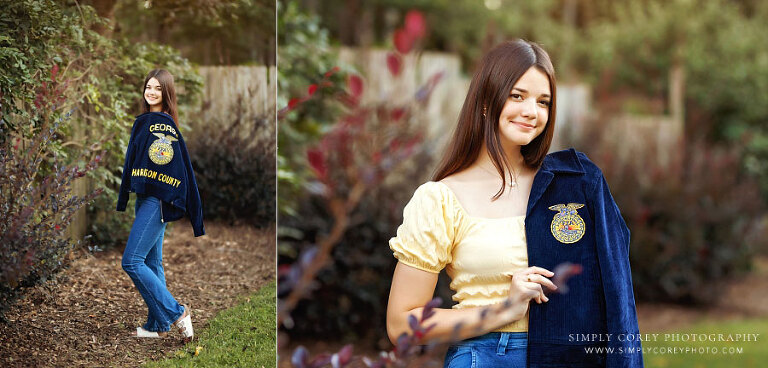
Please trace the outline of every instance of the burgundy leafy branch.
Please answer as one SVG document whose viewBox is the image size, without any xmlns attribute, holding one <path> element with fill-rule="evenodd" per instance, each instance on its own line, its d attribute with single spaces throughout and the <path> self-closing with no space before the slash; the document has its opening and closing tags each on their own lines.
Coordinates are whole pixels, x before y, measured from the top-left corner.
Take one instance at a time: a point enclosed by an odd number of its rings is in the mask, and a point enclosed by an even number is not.
<svg viewBox="0 0 768 368">
<path fill-rule="evenodd" d="M 301 261 L 289 266 L 282 266 L 280 272 L 282 291 L 288 296 L 280 299 L 278 309 L 278 325 L 291 326 L 290 312 L 296 305 L 312 288 L 315 275 L 329 260 L 331 250 L 342 238 L 349 224 L 349 215 L 356 208 L 364 194 L 376 186 L 402 162 L 415 153 L 423 142 L 422 127 L 415 123 L 415 118 L 427 103 L 433 90 L 443 75 L 438 73 L 419 89 L 411 103 L 390 107 L 389 101 L 362 102 L 365 92 L 365 81 L 360 75 L 349 74 L 346 79 L 346 90 L 334 96 L 347 107 L 346 111 L 320 140 L 319 144 L 308 149 L 306 153 L 308 165 L 315 177 L 310 187 L 325 200 L 334 222 L 328 234 L 322 238 L 307 252 L 301 255 Z M 402 55 L 413 51 L 413 47 L 427 33 L 423 15 L 418 12 L 409 12 L 406 16 L 405 25 L 395 33 L 394 40 L 397 51 L 393 55 L 401 59 Z M 326 73 L 318 83 L 309 86 L 304 96 L 292 98 L 278 115 L 282 117 L 316 95 L 318 88 L 331 87 L 330 77 L 340 69 L 336 67 Z M 388 67 L 393 78 L 399 76 L 401 64 L 395 69 Z"/>
</svg>

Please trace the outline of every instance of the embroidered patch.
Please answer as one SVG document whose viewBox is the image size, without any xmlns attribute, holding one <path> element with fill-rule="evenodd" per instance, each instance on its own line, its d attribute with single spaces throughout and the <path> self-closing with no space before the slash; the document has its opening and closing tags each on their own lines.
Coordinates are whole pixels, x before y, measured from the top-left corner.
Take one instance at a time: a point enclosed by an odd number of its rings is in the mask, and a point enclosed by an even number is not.
<svg viewBox="0 0 768 368">
<path fill-rule="evenodd" d="M 149 157 L 152 162 L 159 165 L 164 165 L 170 162 L 174 155 L 173 147 L 170 142 L 177 141 L 175 137 L 161 133 L 152 133 L 159 138 L 152 143 L 149 148 Z"/>
<path fill-rule="evenodd" d="M 585 204 L 569 203 L 567 205 L 559 204 L 551 206 L 548 209 L 559 212 L 554 217 L 551 224 L 551 231 L 554 237 L 562 243 L 569 244 L 579 241 L 585 233 L 585 223 L 576 210 L 582 208 Z"/>
</svg>

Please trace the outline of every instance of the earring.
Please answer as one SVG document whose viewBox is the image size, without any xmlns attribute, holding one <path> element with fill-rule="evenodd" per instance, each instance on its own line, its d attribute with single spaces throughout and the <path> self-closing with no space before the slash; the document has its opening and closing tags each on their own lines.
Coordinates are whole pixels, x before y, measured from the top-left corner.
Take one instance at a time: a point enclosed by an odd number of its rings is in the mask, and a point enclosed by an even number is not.
<svg viewBox="0 0 768 368">
<path fill-rule="evenodd" d="M 483 117 L 486 117 L 487 108 L 485 105 L 483 108 L 483 114 L 482 112 Z"/>
</svg>

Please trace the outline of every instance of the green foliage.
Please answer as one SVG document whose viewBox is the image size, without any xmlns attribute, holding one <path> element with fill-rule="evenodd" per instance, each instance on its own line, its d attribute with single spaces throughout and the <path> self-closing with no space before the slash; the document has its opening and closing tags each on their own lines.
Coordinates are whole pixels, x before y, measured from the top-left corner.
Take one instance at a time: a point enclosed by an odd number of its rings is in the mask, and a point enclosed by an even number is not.
<svg viewBox="0 0 768 368">
<path fill-rule="evenodd" d="M 122 0 L 117 3 L 115 11 L 116 31 L 120 36 L 135 40 L 150 40 L 170 45 L 181 50 L 185 56 L 197 63 L 207 65 L 229 65 L 251 63 L 266 65 L 275 65 L 275 0 L 237 0 L 233 1 L 215 0 L 168 0 L 162 1 Z"/>
<path fill-rule="evenodd" d="M 103 166 L 89 173 L 92 190 L 105 190 L 105 196 L 114 200 L 119 183 L 124 156 L 134 115 L 138 115 L 143 79 L 148 71 L 158 66 L 167 69 L 175 76 L 179 98 L 182 127 L 188 105 L 193 103 L 201 88 L 202 81 L 187 60 L 170 47 L 110 38 L 93 30 L 106 24 L 91 7 L 50 0 L 31 0 L 10 2 L 2 0 L 4 10 L 0 18 L 0 77 L 0 112 L 9 132 L 16 132 L 26 137 L 35 135 L 41 122 L 36 113 L 36 94 L 50 78 L 55 65 L 60 69 L 58 79 L 67 87 L 62 91 L 63 97 L 55 111 L 75 110 L 70 119 L 62 121 L 49 148 L 65 163 L 70 163 L 82 148 L 96 141 L 106 153 L 102 159 Z M 126 241 L 119 234 L 126 234 L 131 221 L 116 221 L 108 214 L 114 214 L 114 203 L 101 198 L 89 211 L 94 245 L 117 244 Z"/>
<path fill-rule="evenodd" d="M 330 77 L 333 86 L 319 88 L 313 98 L 303 103 L 302 108 L 289 113 L 278 121 L 278 183 L 281 194 L 278 199 L 278 207 L 281 214 L 293 215 L 304 191 L 304 185 L 311 174 L 307 166 L 306 148 L 318 140 L 322 133 L 326 132 L 339 114 L 342 108 L 334 96 L 340 92 L 344 75 L 337 73 Z M 328 32 L 319 26 L 319 18 L 309 16 L 301 12 L 295 2 L 287 2 L 279 1 L 278 6 L 278 34 L 280 67 L 278 71 L 278 109 L 287 106 L 290 98 L 307 96 L 307 87 L 318 82 L 324 74 L 339 64 L 332 50 Z"/>
<path fill-rule="evenodd" d="M 367 1 L 323 0 L 323 6 L 307 7 L 303 10 L 310 10 L 319 17 L 322 27 L 328 29 L 332 38 L 347 46 L 384 46 L 391 45 L 391 35 L 408 10 L 421 10 L 430 26 L 429 33 L 422 46 L 428 50 L 437 50 L 459 54 L 466 68 L 471 70 L 472 66 L 490 47 L 508 38 L 524 38 L 542 43 L 551 52 L 557 53 L 566 40 L 561 39 L 567 29 L 555 14 L 562 6 L 562 2 L 552 0 L 530 1 L 499 1 L 500 9 L 492 9 L 485 6 L 484 2 L 475 0 L 381 0 Z"/>
<path fill-rule="evenodd" d="M 768 114 L 763 107 L 768 103 L 768 34 L 765 30 L 765 23 L 768 18 L 768 4 L 760 2 L 751 5 L 746 2 L 687 0 L 616 3 L 610 15 L 595 22 L 587 29 L 589 42 L 579 47 L 585 74 L 599 85 L 598 95 L 614 95 L 629 92 L 665 102 L 669 88 L 669 71 L 676 63 L 685 71 L 686 135 L 690 137 L 705 137 L 711 140 L 746 146 L 742 163 L 751 173 L 759 176 L 764 196 L 768 196 L 768 148 L 765 124 Z"/>
<path fill-rule="evenodd" d="M 97 21 L 88 9 L 62 8 L 55 0 L 29 0 L 19 1 L 1 0 L 0 6 L 3 10 L 0 19 L 0 115 L 5 122 L 7 132 L 15 132 L 21 129 L 20 125 L 27 125 L 31 128 L 38 126 L 41 122 L 31 112 L 37 89 L 41 88 L 42 82 L 50 80 L 53 65 L 65 66 L 77 58 L 77 54 L 87 52 L 89 48 L 89 38 L 93 36 L 86 28 Z"/>
<path fill-rule="evenodd" d="M 175 353 L 174 356 L 158 362 L 150 362 L 144 367 L 274 367 L 277 358 L 276 345 L 275 317 L 276 313 L 275 295 L 276 285 L 273 281 L 262 287 L 255 293 L 241 301 L 241 303 L 220 313 L 212 319 L 206 328 L 199 333 L 199 338 Z M 197 349 L 199 354 L 194 354 Z"/>
</svg>

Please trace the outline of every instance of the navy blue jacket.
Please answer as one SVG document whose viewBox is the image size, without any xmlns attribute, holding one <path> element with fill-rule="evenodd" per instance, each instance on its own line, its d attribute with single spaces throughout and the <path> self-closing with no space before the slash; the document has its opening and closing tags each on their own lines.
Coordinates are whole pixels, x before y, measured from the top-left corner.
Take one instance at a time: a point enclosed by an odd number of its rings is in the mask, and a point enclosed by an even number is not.
<svg viewBox="0 0 768 368">
<path fill-rule="evenodd" d="M 117 205 L 117 211 L 125 211 L 129 197 L 129 192 L 157 197 L 162 201 L 161 212 L 161 221 L 166 222 L 174 221 L 188 215 L 196 237 L 205 235 L 201 201 L 193 170 L 184 141 L 171 116 L 160 112 L 150 112 L 139 115 L 135 120 L 127 150 Z"/>
<path fill-rule="evenodd" d="M 568 262 L 583 265 L 583 272 L 568 281 L 569 290 L 566 294 L 549 294 L 549 302 L 540 304 L 531 303 L 528 330 L 528 367 L 643 367 L 643 362 L 636 313 L 629 259 L 629 247 L 630 233 L 611 195 L 601 170 L 582 153 L 569 149 L 548 154 L 534 179 L 527 208 L 525 223 L 529 266 L 537 266 L 552 270 L 561 263 Z M 588 352 L 589 348 L 602 348 Z"/>
</svg>

